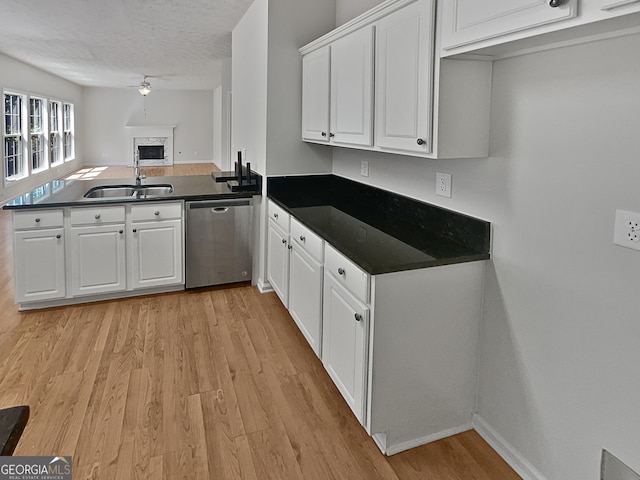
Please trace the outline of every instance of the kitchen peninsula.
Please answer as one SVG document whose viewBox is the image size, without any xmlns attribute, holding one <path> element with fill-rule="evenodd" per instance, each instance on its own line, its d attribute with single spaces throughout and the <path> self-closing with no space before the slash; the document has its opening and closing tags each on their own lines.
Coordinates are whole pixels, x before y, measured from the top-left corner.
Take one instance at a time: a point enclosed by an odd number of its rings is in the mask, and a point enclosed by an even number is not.
<svg viewBox="0 0 640 480">
<path fill-rule="evenodd" d="M 129 178 L 101 180 L 53 180 L 9 202 L 3 209 L 13 210 L 15 295 L 23 310 L 185 289 L 185 202 L 249 199 L 260 192 L 261 176 L 254 175 L 255 189 L 235 192 L 226 182 L 216 181 L 215 175 L 149 177 L 138 183 Z"/>
</svg>

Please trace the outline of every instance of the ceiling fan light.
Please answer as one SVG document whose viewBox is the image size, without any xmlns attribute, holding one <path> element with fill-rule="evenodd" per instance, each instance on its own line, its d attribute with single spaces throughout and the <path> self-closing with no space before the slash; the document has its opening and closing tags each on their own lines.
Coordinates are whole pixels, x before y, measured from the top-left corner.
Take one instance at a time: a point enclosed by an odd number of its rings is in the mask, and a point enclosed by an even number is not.
<svg viewBox="0 0 640 480">
<path fill-rule="evenodd" d="M 151 89 L 151 85 L 150 84 L 145 82 L 146 83 L 142 83 L 138 90 L 141 95 L 146 96 L 150 93 Z"/>
</svg>

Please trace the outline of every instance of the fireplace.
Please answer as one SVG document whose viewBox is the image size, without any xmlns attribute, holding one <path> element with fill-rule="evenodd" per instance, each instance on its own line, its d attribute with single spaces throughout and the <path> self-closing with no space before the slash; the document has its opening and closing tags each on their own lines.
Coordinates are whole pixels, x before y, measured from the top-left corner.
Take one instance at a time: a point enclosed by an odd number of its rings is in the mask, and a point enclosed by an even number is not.
<svg viewBox="0 0 640 480">
<path fill-rule="evenodd" d="M 160 159 L 164 160 L 165 157 L 164 152 L 164 145 L 138 145 L 138 153 L 140 161 L 147 160 L 156 160 Z"/>
<path fill-rule="evenodd" d="M 173 152 L 174 126 L 127 126 L 129 137 L 130 165 L 133 165 L 136 156 L 138 155 L 140 166 L 169 166 L 174 164 Z"/>
</svg>

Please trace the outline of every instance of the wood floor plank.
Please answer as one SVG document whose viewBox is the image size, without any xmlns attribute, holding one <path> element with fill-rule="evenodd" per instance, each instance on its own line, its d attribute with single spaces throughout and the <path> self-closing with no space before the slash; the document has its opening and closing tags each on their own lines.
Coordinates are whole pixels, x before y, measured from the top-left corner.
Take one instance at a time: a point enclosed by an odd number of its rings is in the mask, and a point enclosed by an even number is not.
<svg viewBox="0 0 640 480">
<path fill-rule="evenodd" d="M 266 479 L 289 480 L 515 480 L 519 478 L 476 432 L 466 432 L 386 458 L 362 428 L 275 293 L 262 294 L 247 284 L 208 288 L 20 313 L 13 297 L 11 213 L 0 210 L 0 350 L 0 408 L 29 403 L 32 415 L 16 450 L 16 455 L 73 455 L 74 478 L 98 480 L 262 480 Z M 147 175 L 209 174 L 214 168 L 211 164 L 150 168 Z M 132 167 L 111 167 L 95 170 L 88 166 L 85 173 L 103 178 L 133 177 Z"/>
</svg>

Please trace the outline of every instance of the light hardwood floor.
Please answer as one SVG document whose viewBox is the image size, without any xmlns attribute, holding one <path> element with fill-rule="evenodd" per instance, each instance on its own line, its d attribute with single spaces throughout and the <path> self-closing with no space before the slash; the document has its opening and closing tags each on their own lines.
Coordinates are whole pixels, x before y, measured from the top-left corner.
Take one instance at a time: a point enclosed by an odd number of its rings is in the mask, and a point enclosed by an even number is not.
<svg viewBox="0 0 640 480">
<path fill-rule="evenodd" d="M 275 293 L 261 294 L 250 285 L 204 289 L 20 313 L 13 299 L 11 215 L 3 210 L 0 216 L 0 408 L 22 404 L 31 405 L 31 417 L 15 455 L 73 455 L 74 479 L 222 480 L 226 479 L 485 480 L 518 480 L 517 476 L 473 430 L 386 458 L 361 428 Z M 170 175 L 210 173 L 210 164 L 160 170 Z M 101 177 L 132 177 L 132 169 L 110 168 L 102 172 Z"/>
</svg>

